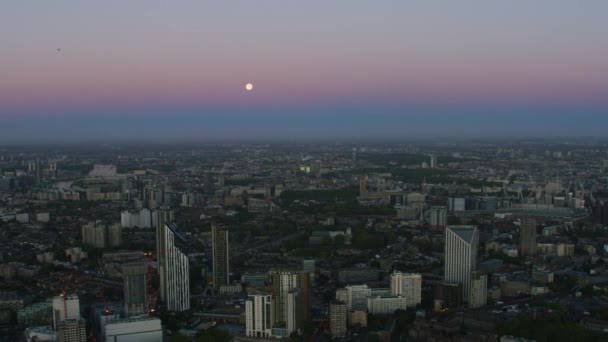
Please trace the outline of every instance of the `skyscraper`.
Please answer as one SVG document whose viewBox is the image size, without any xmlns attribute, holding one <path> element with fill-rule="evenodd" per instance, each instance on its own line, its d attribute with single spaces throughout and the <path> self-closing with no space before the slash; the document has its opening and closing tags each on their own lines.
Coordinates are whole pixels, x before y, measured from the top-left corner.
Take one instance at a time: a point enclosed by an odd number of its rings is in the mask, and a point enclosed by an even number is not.
<svg viewBox="0 0 608 342">
<path fill-rule="evenodd" d="M 534 256 L 536 253 L 536 220 L 528 217 L 522 217 L 521 221 L 520 232 L 520 255 L 525 256 Z"/>
<path fill-rule="evenodd" d="M 287 319 L 287 298 L 290 291 L 294 289 L 301 289 L 300 298 L 302 302 L 302 318 L 305 322 L 310 319 L 310 281 L 308 272 L 298 271 L 272 271 L 271 276 L 272 288 L 275 307 L 274 313 L 275 317 L 275 323 L 280 324 L 286 323 Z"/>
<path fill-rule="evenodd" d="M 164 271 L 161 275 L 161 293 L 169 311 L 182 311 L 190 309 L 190 300 L 188 252 L 189 246 L 187 238 L 180 232 L 176 224 L 165 222 L 160 231 L 161 236 L 158 239 L 164 243 L 159 249 L 159 265 L 163 265 Z"/>
<path fill-rule="evenodd" d="M 419 304 L 421 304 L 421 300 L 422 278 L 420 274 L 406 273 L 395 271 L 391 276 L 391 294 L 394 296 L 401 296 L 406 298 L 408 307 L 414 307 Z"/>
<path fill-rule="evenodd" d="M 166 294 L 165 292 L 168 286 L 166 282 L 167 278 L 166 274 L 167 262 L 166 252 L 167 245 L 165 229 L 166 231 L 166 223 L 172 223 L 174 212 L 169 207 L 161 207 L 155 211 L 156 231 L 157 255 L 159 276 L 160 278 L 160 292 L 162 301 L 166 301 Z"/>
<path fill-rule="evenodd" d="M 476 269 L 478 244 L 478 231 L 476 226 L 448 226 L 445 235 L 445 256 L 444 281 L 451 283 L 459 283 L 463 285 L 463 299 L 468 300 L 470 296 L 470 290 L 471 272 Z"/>
<path fill-rule="evenodd" d="M 249 293 L 248 298 L 245 303 L 246 319 L 246 335 L 256 337 L 270 337 L 272 334 L 272 329 L 274 322 L 274 302 L 271 293 L 253 291 Z"/>
<path fill-rule="evenodd" d="M 143 262 L 133 262 L 133 263 L 122 264 L 122 272 L 124 283 L 124 292 L 125 312 L 127 316 L 137 315 L 147 313 L 149 310 L 149 297 L 147 289 L 148 283 L 148 266 Z"/>
<path fill-rule="evenodd" d="M 212 239 L 213 285 L 215 289 L 219 289 L 220 285 L 229 285 L 229 232 L 228 228 L 218 223 L 212 223 Z"/>
</svg>

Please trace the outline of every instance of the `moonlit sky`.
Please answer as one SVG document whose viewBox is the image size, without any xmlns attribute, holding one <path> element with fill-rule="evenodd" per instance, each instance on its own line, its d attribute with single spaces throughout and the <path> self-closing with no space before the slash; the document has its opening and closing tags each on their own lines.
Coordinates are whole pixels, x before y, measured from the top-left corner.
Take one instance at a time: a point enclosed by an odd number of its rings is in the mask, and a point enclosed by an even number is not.
<svg viewBox="0 0 608 342">
<path fill-rule="evenodd" d="M 203 139 L 234 138 L 477 136 L 574 136 L 603 135 L 608 124 L 608 0 L 460 1 L 285 1 L 162 1 L 148 0 L 62 1 L 5 0 L 0 3 L 0 141 L 107 139 Z M 254 83 L 254 91 L 245 91 L 246 82 Z"/>
</svg>

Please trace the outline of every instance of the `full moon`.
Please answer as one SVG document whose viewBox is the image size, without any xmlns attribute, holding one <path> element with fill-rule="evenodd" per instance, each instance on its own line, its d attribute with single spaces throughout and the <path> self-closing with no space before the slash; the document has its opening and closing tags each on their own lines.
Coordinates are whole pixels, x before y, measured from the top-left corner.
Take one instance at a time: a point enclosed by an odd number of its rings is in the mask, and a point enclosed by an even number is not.
<svg viewBox="0 0 608 342">
<path fill-rule="evenodd" d="M 253 85 L 252 83 L 248 83 L 245 85 L 245 89 L 248 91 L 251 91 L 253 89 Z"/>
</svg>

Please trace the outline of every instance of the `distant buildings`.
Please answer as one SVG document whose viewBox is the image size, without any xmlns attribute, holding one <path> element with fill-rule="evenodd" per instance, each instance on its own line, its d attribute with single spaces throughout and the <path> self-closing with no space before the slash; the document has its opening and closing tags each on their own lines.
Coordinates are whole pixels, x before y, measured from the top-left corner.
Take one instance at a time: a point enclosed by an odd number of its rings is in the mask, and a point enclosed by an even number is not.
<svg viewBox="0 0 608 342">
<path fill-rule="evenodd" d="M 220 286 L 229 284 L 229 228 L 218 223 L 212 223 L 212 245 L 213 279 L 213 285 L 216 290 L 220 288 Z"/>
<path fill-rule="evenodd" d="M 450 283 L 457 283 L 462 284 L 463 297 L 467 301 L 470 297 L 471 272 L 476 269 L 478 245 L 478 231 L 476 226 L 448 226 L 445 232 L 445 254 L 444 281 Z"/>
<path fill-rule="evenodd" d="M 121 225 L 115 224 L 108 226 L 100 221 L 96 221 L 94 222 L 90 222 L 86 225 L 82 226 L 82 242 L 96 248 L 117 247 L 122 244 L 122 230 Z"/>
<path fill-rule="evenodd" d="M 153 219 L 154 215 L 149 209 L 143 208 L 139 212 L 125 211 L 121 212 L 121 226 L 124 228 L 131 228 L 135 227 L 144 228 L 152 228 L 155 220 Z"/>
</svg>

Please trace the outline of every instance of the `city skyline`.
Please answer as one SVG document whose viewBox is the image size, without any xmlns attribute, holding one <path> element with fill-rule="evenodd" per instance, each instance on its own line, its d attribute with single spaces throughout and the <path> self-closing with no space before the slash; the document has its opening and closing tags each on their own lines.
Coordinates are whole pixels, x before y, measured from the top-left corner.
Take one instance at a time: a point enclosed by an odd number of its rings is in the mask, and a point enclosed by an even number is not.
<svg viewBox="0 0 608 342">
<path fill-rule="evenodd" d="M 539 1 L 532 4 L 490 3 L 472 0 L 457 4 L 410 4 L 390 1 L 379 3 L 356 2 L 327 4 L 313 1 L 305 4 L 269 2 L 258 3 L 208 4 L 189 1 L 175 7 L 157 2 L 82 4 L 61 1 L 45 4 L 18 2 L 3 4 L 0 13 L 0 38 L 3 42 L 3 57 L 0 63 L 0 135 L 4 141 L 148 140 L 162 135 L 165 140 L 247 138 L 384 138 L 437 136 L 599 136 L 607 120 L 608 48 L 602 41 L 608 26 L 603 17 L 608 5 L 604 2 Z M 250 92 L 244 88 L 250 81 L 254 87 Z"/>
</svg>

